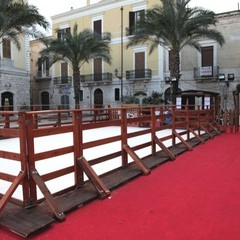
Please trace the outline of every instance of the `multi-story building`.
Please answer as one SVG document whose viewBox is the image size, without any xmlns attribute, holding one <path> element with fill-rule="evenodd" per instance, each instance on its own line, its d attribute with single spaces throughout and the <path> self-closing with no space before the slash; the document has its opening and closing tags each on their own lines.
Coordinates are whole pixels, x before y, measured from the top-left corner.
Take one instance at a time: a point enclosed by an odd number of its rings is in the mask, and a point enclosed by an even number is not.
<svg viewBox="0 0 240 240">
<path fill-rule="evenodd" d="M 118 1 L 109 0 L 111 1 L 101 1 L 95 4 L 88 3 L 86 6 L 78 9 L 72 9 L 69 11 L 52 17 L 53 23 L 53 37 L 60 37 L 62 31 L 70 31 L 77 22 L 79 31 L 88 28 L 103 35 L 109 41 L 111 46 L 112 64 L 108 65 L 100 59 L 95 59 L 88 64 L 83 65 L 80 70 L 81 78 L 81 107 L 89 107 L 95 105 L 107 105 L 116 106 L 120 104 L 123 96 L 135 96 L 141 103 L 141 99 L 149 95 L 154 91 L 161 92 L 162 88 L 160 84 L 160 79 L 164 81 L 163 68 L 163 48 L 161 47 L 149 57 L 147 45 L 132 47 L 126 50 L 126 44 L 128 40 L 128 35 L 134 33 L 134 25 L 139 17 L 141 17 L 145 10 L 151 7 L 160 1 L 124 0 Z M 74 99 L 72 81 L 72 69 L 63 61 L 54 65 L 53 78 L 53 87 L 54 91 L 52 101 L 54 103 L 63 103 L 65 106 L 68 102 L 70 107 L 74 106 Z M 55 29 L 59 29 L 57 34 Z"/>
<path fill-rule="evenodd" d="M 1 108 L 9 106 L 10 110 L 19 110 L 30 104 L 30 69 L 29 46 L 29 37 L 21 37 L 20 40 L 21 48 L 20 52 L 17 48 L 8 38 L 1 39 L 0 44 L 0 88 L 1 104 Z"/>
<path fill-rule="evenodd" d="M 54 38 L 61 37 L 61 32 L 71 30 L 76 22 L 80 31 L 87 28 L 104 35 L 110 42 L 112 58 L 112 64 L 108 65 L 100 59 L 95 59 L 88 64 L 83 65 L 80 70 L 81 78 L 81 107 L 89 107 L 94 105 L 107 106 L 105 105 L 117 106 L 121 104 L 121 100 L 126 96 L 134 96 L 141 103 L 143 98 L 152 94 L 153 91 L 160 93 L 166 101 L 171 97 L 171 85 L 169 79 L 169 53 L 167 49 L 160 46 L 150 55 L 148 53 L 149 50 L 147 45 L 142 45 L 126 48 L 129 35 L 134 34 L 134 26 L 137 20 L 142 17 L 146 9 L 152 8 L 155 4 L 160 4 L 159 0 L 103 0 L 91 5 L 89 0 L 86 6 L 76 9 L 71 9 L 68 11 L 52 17 L 53 24 L 52 26 Z M 232 91 L 235 89 L 240 77 L 240 62 L 238 46 L 240 42 L 239 36 L 239 27 L 240 15 L 239 11 L 218 14 L 219 23 L 214 27 L 221 32 L 225 36 L 226 43 L 222 48 L 213 40 L 204 39 L 200 40 L 201 48 L 200 52 L 188 46 L 181 51 L 181 78 L 179 86 L 180 90 L 195 90 L 219 92 L 222 96 L 222 103 L 224 108 L 233 106 Z M 72 108 L 74 105 L 74 96 L 72 82 L 72 69 L 63 61 L 54 65 L 52 69 L 52 79 L 43 77 L 39 78 L 35 78 L 36 84 L 34 89 L 38 90 L 38 94 L 35 94 L 39 99 L 37 103 L 42 104 L 48 103 L 51 105 L 61 104 L 66 108 Z M 39 66 L 38 70 L 42 71 L 44 66 Z M 192 99 L 189 104 L 196 100 Z"/>
<path fill-rule="evenodd" d="M 201 91 L 211 91 L 220 93 L 222 100 L 222 105 L 223 109 L 227 108 L 228 109 L 234 107 L 233 95 L 233 91 L 236 90 L 236 85 L 240 83 L 240 51 L 239 47 L 240 41 L 240 11 L 232 11 L 229 12 L 218 14 L 218 22 L 215 29 L 222 33 L 225 39 L 225 43 L 221 48 L 215 41 L 207 39 L 203 39 L 200 41 L 201 49 L 199 52 L 193 48 L 187 47 L 182 50 L 181 55 L 181 74 L 182 72 L 180 87 L 182 90 L 195 89 Z"/>
<path fill-rule="evenodd" d="M 35 105 L 36 109 L 46 110 L 50 108 L 50 104 L 53 105 L 54 103 L 52 100 L 54 89 L 52 78 L 52 68 L 50 68 L 48 59 L 44 58 L 41 58 L 40 53 L 40 52 L 45 46 L 42 42 L 41 40 L 38 39 L 30 41 L 30 47 L 31 69 L 31 83 L 30 81 L 31 89 L 31 105 Z M 55 104 L 59 104 L 59 101 L 58 103 Z"/>
</svg>

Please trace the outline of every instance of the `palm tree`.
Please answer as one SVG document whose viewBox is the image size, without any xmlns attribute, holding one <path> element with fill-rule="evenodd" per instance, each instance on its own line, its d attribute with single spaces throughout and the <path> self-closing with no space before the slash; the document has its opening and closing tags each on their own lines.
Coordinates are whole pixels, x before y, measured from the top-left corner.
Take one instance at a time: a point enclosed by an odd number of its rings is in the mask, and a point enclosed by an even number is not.
<svg viewBox="0 0 240 240">
<path fill-rule="evenodd" d="M 99 33 L 95 33 L 88 29 L 83 30 L 83 31 L 78 33 L 78 27 L 76 23 L 73 28 L 73 32 L 67 31 L 63 33 L 62 38 L 52 39 L 48 40 L 48 39 L 43 40 L 46 46 L 40 53 L 43 57 L 49 57 L 49 64 L 52 65 L 58 61 L 65 60 L 73 70 L 73 79 L 75 102 L 75 107 L 78 108 L 80 100 L 80 69 L 83 64 L 88 63 L 92 59 L 97 58 L 101 58 L 109 64 L 111 64 L 111 60 L 109 42 L 104 39 Z"/>
<path fill-rule="evenodd" d="M 37 28 L 37 24 L 45 29 L 49 28 L 49 24 L 46 20 L 45 17 L 39 14 L 38 10 L 35 6 L 31 5 L 22 1 L 6 0 L 0 0 L 0 39 L 2 39 L 5 37 L 12 41 L 17 47 L 20 51 L 21 45 L 18 37 L 27 35 L 30 36 L 38 37 L 42 34 Z"/>
<path fill-rule="evenodd" d="M 140 20 L 136 25 L 134 35 L 129 37 L 129 42 L 126 47 L 144 43 L 149 43 L 150 47 L 150 54 L 160 45 L 170 50 L 170 57 L 169 61 L 170 65 L 170 77 L 177 79 L 173 83 L 173 97 L 178 89 L 179 80 L 181 76 L 180 71 L 180 52 L 183 47 L 188 46 L 192 47 L 200 51 L 199 39 L 200 40 L 204 38 L 213 39 L 222 46 L 225 43 L 223 35 L 212 27 L 216 25 L 217 21 L 215 13 L 211 11 L 196 7 L 192 8 L 187 7 L 190 0 L 180 0 L 176 1 L 170 0 L 159 0 L 163 3 L 160 5 L 156 5 L 154 8 L 147 10 L 144 20 Z"/>
</svg>

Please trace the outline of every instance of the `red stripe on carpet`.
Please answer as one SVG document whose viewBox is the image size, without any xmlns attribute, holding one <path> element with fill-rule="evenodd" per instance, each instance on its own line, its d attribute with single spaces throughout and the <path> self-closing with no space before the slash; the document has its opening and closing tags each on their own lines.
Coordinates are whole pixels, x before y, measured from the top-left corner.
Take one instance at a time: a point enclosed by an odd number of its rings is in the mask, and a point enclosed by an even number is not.
<svg viewBox="0 0 240 240">
<path fill-rule="evenodd" d="M 67 215 L 67 220 L 62 223 L 54 223 L 51 228 L 33 237 L 34 240 L 52 239 L 111 240 L 123 239 L 128 240 L 160 240 L 236 240 L 240 239 L 240 187 L 240 159 L 238 151 L 240 147 L 240 134 L 233 134 L 225 133 L 194 148 L 193 151 L 182 154 L 173 162 L 169 162 L 153 170 L 149 176 L 142 176 L 131 182 L 113 191 L 111 199 L 97 200 Z M 22 239 L 0 228 L 0 240 Z"/>
</svg>

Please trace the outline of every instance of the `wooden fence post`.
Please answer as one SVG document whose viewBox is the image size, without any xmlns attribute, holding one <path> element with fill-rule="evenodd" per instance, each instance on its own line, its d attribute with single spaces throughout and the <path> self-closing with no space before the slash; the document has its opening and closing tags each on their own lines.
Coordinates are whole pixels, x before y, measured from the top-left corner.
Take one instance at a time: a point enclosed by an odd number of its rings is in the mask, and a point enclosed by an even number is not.
<svg viewBox="0 0 240 240">
<path fill-rule="evenodd" d="M 19 112 L 19 137 L 20 145 L 21 165 L 21 170 L 27 173 L 23 179 L 22 183 L 23 199 L 23 206 L 27 206 L 32 204 L 31 201 L 32 201 L 31 198 L 29 189 L 30 187 L 29 176 L 30 176 L 29 172 L 29 168 L 27 167 L 29 163 L 28 162 L 28 153 L 27 134 L 27 125 L 28 121 L 26 119 L 26 114 L 25 112 L 21 112 L 20 114 Z"/>
<path fill-rule="evenodd" d="M 72 112 L 73 126 L 73 135 L 74 153 L 74 169 L 75 181 L 75 185 L 83 185 L 84 183 L 84 177 L 83 170 L 82 170 L 77 162 L 78 159 L 82 157 L 83 157 L 83 149 L 82 145 L 83 141 L 83 128 L 82 119 L 83 115 L 82 114 L 82 110 L 76 110 Z"/>
<path fill-rule="evenodd" d="M 125 145 L 127 145 L 127 119 L 126 108 L 121 108 L 121 143 L 122 159 L 122 167 L 126 167 L 128 163 L 128 158 L 126 150 L 124 148 Z"/>
<path fill-rule="evenodd" d="M 174 134 L 174 132 L 176 128 L 176 120 L 175 122 L 176 115 L 175 110 L 175 106 L 172 106 L 171 113 L 172 111 L 172 146 L 175 146 L 176 144 L 176 139 L 174 138 L 176 138 Z"/>
<path fill-rule="evenodd" d="M 29 182 L 29 189 L 31 201 L 31 204 L 35 204 L 37 201 L 37 193 L 36 184 L 32 177 L 30 173 L 33 170 L 35 170 L 35 157 L 34 159 L 35 152 L 34 137 L 35 121 L 35 114 L 27 114 L 26 112 L 26 134 L 27 148 L 28 162 L 29 168 L 28 167 Z"/>
<path fill-rule="evenodd" d="M 156 111 L 155 107 L 152 107 L 150 108 L 151 112 L 151 124 L 150 122 L 151 130 L 151 143 L 152 151 L 152 155 L 155 155 L 156 153 L 156 145 L 155 141 L 156 131 L 156 120 L 155 111 Z"/>
</svg>

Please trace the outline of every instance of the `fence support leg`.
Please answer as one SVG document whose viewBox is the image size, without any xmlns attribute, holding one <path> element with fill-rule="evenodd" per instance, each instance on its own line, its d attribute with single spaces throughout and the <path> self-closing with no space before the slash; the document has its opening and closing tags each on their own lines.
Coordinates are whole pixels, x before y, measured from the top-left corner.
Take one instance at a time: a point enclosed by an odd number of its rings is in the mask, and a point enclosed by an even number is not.
<svg viewBox="0 0 240 240">
<path fill-rule="evenodd" d="M 59 208 L 55 200 L 48 189 L 44 182 L 41 178 L 38 172 L 35 169 L 31 171 L 31 175 L 33 179 L 43 194 L 50 207 L 57 218 L 58 219 L 61 221 L 65 220 L 66 218 L 64 213 Z"/>
<path fill-rule="evenodd" d="M 180 135 L 181 134 L 178 134 L 174 129 L 173 133 L 187 148 L 188 150 L 192 150 L 192 146 L 189 145 Z"/>
<path fill-rule="evenodd" d="M 102 181 L 97 175 L 87 160 L 83 157 L 83 156 L 79 158 L 78 157 L 77 162 L 81 168 L 86 174 L 89 178 L 95 188 L 101 196 L 103 198 L 104 198 L 110 195 L 110 192 Z"/>
<path fill-rule="evenodd" d="M 172 159 L 170 160 L 174 160 L 176 158 L 172 153 L 162 142 L 163 141 L 161 141 L 155 136 L 154 140 L 157 145 L 158 143 L 158 146 Z"/>
<path fill-rule="evenodd" d="M 1 212 L 16 189 L 19 185 L 20 183 L 23 179 L 25 175 L 25 172 L 23 171 L 22 170 L 14 180 L 9 188 L 0 201 L 0 212 Z"/>
<path fill-rule="evenodd" d="M 150 169 L 145 166 L 145 165 L 133 150 L 126 144 L 124 145 L 123 146 L 124 150 L 132 157 L 134 161 L 137 165 L 143 172 L 146 176 L 147 175 L 152 171 Z"/>
</svg>

